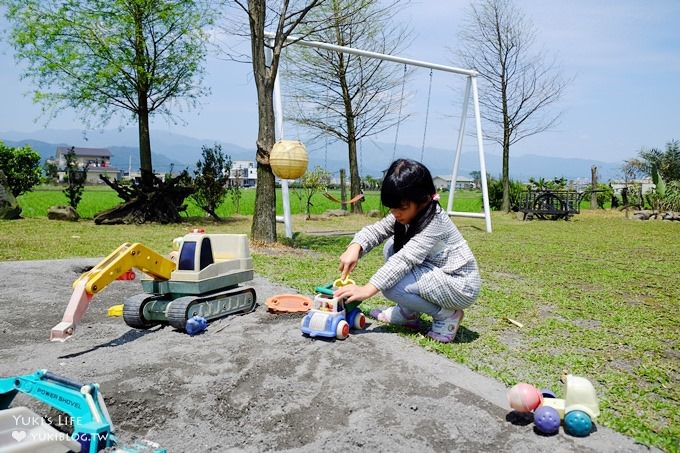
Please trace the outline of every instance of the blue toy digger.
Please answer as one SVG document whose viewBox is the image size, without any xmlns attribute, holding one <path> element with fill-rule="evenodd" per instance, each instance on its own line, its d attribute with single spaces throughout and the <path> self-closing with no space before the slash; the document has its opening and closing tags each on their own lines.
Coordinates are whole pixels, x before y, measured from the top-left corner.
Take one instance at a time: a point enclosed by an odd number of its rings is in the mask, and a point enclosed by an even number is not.
<svg viewBox="0 0 680 453">
<path fill-rule="evenodd" d="M 114 451 L 124 453 L 139 453 L 143 452 L 166 453 L 165 449 L 151 443 L 147 445 L 138 444 L 130 447 L 118 447 L 111 420 L 98 384 L 84 384 L 52 373 L 46 370 L 39 370 L 34 373 L 21 376 L 0 378 L 0 451 L 69 451 L 95 453 L 108 447 L 116 447 Z M 10 408 L 13 399 L 20 392 L 34 398 L 66 414 L 74 430 L 70 435 L 56 430 L 42 418 L 26 408 Z"/>
</svg>

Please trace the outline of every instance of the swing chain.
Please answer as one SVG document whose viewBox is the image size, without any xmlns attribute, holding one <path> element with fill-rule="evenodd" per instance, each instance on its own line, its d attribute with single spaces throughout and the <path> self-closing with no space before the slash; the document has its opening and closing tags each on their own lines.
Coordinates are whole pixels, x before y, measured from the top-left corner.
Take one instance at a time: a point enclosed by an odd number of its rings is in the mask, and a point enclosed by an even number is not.
<svg viewBox="0 0 680 453">
<path fill-rule="evenodd" d="M 399 130 L 401 122 L 402 110 L 404 98 L 404 92 L 407 73 L 407 66 L 408 65 L 404 64 L 404 72 L 402 81 L 401 92 L 396 129 L 394 145 L 393 149 L 392 162 L 396 159 L 396 152 L 399 134 Z"/>
<path fill-rule="evenodd" d="M 424 154 L 426 139 L 429 118 L 430 104 L 432 87 L 433 71 L 434 70 L 430 69 L 429 78 L 429 82 L 427 99 L 425 119 L 423 137 L 421 148 L 420 161 L 422 163 L 424 158 Z"/>
</svg>

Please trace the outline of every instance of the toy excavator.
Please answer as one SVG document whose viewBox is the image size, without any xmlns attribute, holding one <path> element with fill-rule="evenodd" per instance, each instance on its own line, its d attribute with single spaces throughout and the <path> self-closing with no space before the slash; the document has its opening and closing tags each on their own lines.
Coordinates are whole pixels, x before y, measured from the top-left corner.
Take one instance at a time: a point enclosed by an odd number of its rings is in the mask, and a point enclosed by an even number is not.
<svg viewBox="0 0 680 453">
<path fill-rule="evenodd" d="M 51 341 L 64 341 L 74 334 L 76 324 L 80 321 L 94 295 L 116 279 L 129 278 L 132 268 L 136 268 L 149 277 L 141 279 L 144 293 L 126 299 L 123 309 L 123 320 L 131 327 L 145 329 L 161 324 L 168 324 L 178 329 L 185 330 L 187 320 L 195 316 L 201 316 L 208 321 L 224 317 L 231 314 L 251 311 L 255 308 L 256 296 L 254 288 L 238 285 L 253 278 L 253 269 L 247 236 L 242 234 L 206 234 L 199 229 L 173 241 L 179 249 L 167 258 L 139 243 L 124 243 L 98 264 L 73 282 L 74 290 L 61 322 L 51 329 Z"/>
<path fill-rule="evenodd" d="M 56 375 L 46 370 L 39 370 L 34 373 L 26 375 L 0 378 L 0 452 L 83 452 L 94 453 L 103 450 L 125 453 L 166 453 L 166 449 L 162 448 L 157 444 L 144 440 L 129 446 L 120 446 L 114 432 L 114 428 L 98 384 L 83 384 L 62 376 Z M 59 420 L 42 417 L 25 407 L 9 407 L 17 393 L 22 393 L 56 409 L 60 413 Z M 52 426 L 55 421 L 57 425 L 64 425 L 73 428 L 71 433 L 62 432 Z M 62 419 L 61 413 L 67 414 Z"/>
</svg>

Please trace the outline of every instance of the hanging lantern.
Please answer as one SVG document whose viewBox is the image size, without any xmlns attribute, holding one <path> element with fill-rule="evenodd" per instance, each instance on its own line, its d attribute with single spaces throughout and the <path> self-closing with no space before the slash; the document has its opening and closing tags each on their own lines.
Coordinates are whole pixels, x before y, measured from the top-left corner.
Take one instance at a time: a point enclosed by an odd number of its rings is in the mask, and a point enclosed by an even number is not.
<svg viewBox="0 0 680 453">
<path fill-rule="evenodd" d="M 274 145 L 270 154 L 270 164 L 275 175 L 282 179 L 295 179 L 300 177 L 305 173 L 308 163 L 308 157 L 305 145 L 302 142 L 294 140 L 280 140 Z"/>
</svg>

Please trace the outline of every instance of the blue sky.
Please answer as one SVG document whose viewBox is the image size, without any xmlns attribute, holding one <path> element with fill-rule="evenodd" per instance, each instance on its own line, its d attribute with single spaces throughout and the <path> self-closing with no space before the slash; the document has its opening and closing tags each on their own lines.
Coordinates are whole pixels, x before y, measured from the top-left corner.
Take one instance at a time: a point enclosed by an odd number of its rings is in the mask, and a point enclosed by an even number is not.
<svg viewBox="0 0 680 453">
<path fill-rule="evenodd" d="M 554 56 L 567 76 L 575 77 L 558 106 L 564 112 L 561 121 L 555 129 L 518 142 L 511 150 L 512 155 L 533 154 L 564 157 L 578 157 L 615 163 L 636 156 L 640 148 L 663 147 L 668 140 L 680 138 L 680 4 L 678 0 L 515 0 L 515 4 L 533 23 L 537 30 L 537 45 L 549 55 Z M 257 131 L 256 95 L 250 65 L 224 61 L 211 57 L 208 63 L 207 85 L 213 90 L 211 96 L 204 99 L 200 110 L 179 114 L 186 124 L 172 125 L 156 119 L 151 130 L 166 130 L 198 138 L 228 142 L 251 148 L 255 143 Z M 409 21 L 414 30 L 414 42 L 401 56 L 459 67 L 451 50 L 456 47 L 456 37 L 461 18 L 468 6 L 468 1 L 446 0 L 414 0 L 400 17 Z M 20 78 L 20 72 L 7 45 L 1 44 L 0 53 L 0 132 L 13 131 L 29 132 L 45 127 L 46 119 L 40 117 L 40 106 L 34 105 L 26 94 L 31 86 Z M 425 146 L 454 149 L 457 136 L 463 78 L 435 72 L 433 76 L 432 97 Z M 423 140 L 429 71 L 419 68 L 407 88 L 410 96 L 402 109 L 411 115 L 399 129 L 399 142 L 420 148 Z M 82 123 L 69 112 L 63 112 L 46 126 L 55 129 L 83 129 Z M 287 138 L 305 138 L 287 122 L 285 128 Z M 390 131 L 375 139 L 385 143 L 393 143 L 396 131 Z M 499 153 L 498 144 L 485 143 L 486 153 Z M 466 139 L 466 149 L 474 149 L 474 139 Z M 120 124 L 115 122 L 108 126 L 114 128 Z"/>
</svg>

